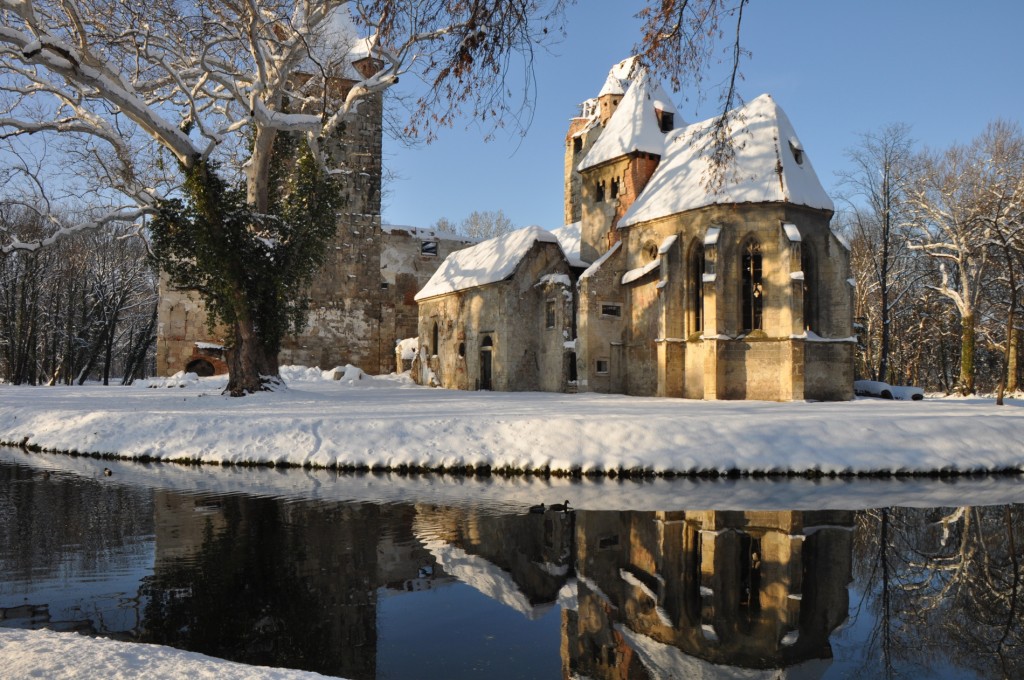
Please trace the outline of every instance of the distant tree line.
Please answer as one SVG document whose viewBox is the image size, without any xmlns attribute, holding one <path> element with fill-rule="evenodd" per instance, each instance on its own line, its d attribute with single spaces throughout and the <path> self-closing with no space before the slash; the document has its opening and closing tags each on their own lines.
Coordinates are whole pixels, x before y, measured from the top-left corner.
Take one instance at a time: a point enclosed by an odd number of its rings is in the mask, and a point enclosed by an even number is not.
<svg viewBox="0 0 1024 680">
<path fill-rule="evenodd" d="M 916 149 L 909 125 L 895 124 L 862 136 L 860 144 L 847 152 L 852 166 L 841 175 L 844 190 L 836 226 L 850 241 L 856 289 L 855 324 L 859 337 L 858 376 L 898 384 L 913 384 L 948 393 L 995 392 L 1000 403 L 1005 392 L 1020 390 L 1021 303 L 1024 299 L 1024 137 L 1018 124 L 996 120 L 968 144 L 955 144 L 944 150 Z"/>
<path fill-rule="evenodd" d="M 502 210 L 494 211 L 474 211 L 461 221 L 457 223 L 445 217 L 441 217 L 434 223 L 433 228 L 441 231 L 482 241 L 508 233 L 516 229 L 511 220 L 506 216 Z"/>
<path fill-rule="evenodd" d="M 81 384 L 90 379 L 108 384 L 113 380 L 126 384 L 153 373 L 157 302 L 157 272 L 142 240 L 132 230 L 124 227 L 103 231 L 84 231 L 59 238 L 47 247 L 30 250 L 18 250 L 0 257 L 0 380 L 18 384 Z M 31 234 L 42 241 L 54 230 L 35 212 L 7 205 L 0 212 L 0 230 Z"/>
</svg>

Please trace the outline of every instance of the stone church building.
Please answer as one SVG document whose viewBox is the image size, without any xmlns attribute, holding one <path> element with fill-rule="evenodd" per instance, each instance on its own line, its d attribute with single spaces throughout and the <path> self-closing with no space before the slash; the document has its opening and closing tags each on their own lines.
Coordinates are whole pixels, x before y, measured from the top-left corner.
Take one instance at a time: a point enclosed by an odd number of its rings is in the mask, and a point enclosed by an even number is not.
<svg viewBox="0 0 1024 680">
<path fill-rule="evenodd" d="M 552 335 L 543 351 L 536 345 L 549 329 L 552 290 L 536 295 L 525 280 L 513 284 L 521 293 L 513 306 L 506 298 L 488 297 L 469 279 L 451 286 L 452 270 L 442 266 L 420 294 L 421 381 L 428 376 L 445 387 L 609 392 L 705 399 L 838 400 L 853 398 L 852 288 L 848 249 L 829 228 L 834 208 L 785 112 L 766 94 L 729 113 L 728 133 L 733 156 L 720 174 L 710 161 L 714 120 L 683 125 L 664 90 L 630 59 L 614 66 L 598 96 L 582 104 L 581 115 L 571 121 L 565 150 L 566 222 L 579 232 L 578 245 L 561 248 L 580 260 L 565 259 L 574 319 L 557 326 L 565 331 L 561 363 L 549 357 L 559 350 Z M 543 249 L 526 250 L 513 270 L 498 269 L 495 259 L 477 261 L 473 271 L 482 288 L 533 273 L 537 287 L 551 272 L 536 261 Z M 540 387 L 533 376 L 540 365 L 564 368 Z M 506 333 L 494 328 L 478 329 L 482 319 L 504 319 Z M 507 363 L 488 363 L 486 378 L 480 356 L 507 357 Z"/>
</svg>

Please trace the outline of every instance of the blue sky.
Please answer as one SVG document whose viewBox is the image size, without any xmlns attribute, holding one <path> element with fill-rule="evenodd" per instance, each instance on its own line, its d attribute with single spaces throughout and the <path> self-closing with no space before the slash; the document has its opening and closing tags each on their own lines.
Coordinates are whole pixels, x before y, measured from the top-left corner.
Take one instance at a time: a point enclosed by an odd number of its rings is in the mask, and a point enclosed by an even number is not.
<svg viewBox="0 0 1024 680">
<path fill-rule="evenodd" d="M 743 62 L 740 92 L 747 102 L 763 92 L 771 93 L 791 119 L 824 187 L 835 197 L 836 172 L 847 167 L 845 151 L 858 143 L 859 135 L 898 121 L 912 125 L 912 137 L 924 146 L 940 148 L 975 137 L 989 121 L 999 118 L 1020 122 L 1024 103 L 1020 31 L 1024 23 L 1024 3 L 984 0 L 969 3 L 941 0 L 927 2 L 889 1 L 752 0 L 745 11 L 742 44 L 753 54 Z M 534 117 L 525 137 L 500 131 L 491 142 L 484 142 L 485 131 L 474 125 L 443 129 L 436 142 L 413 149 L 385 140 L 385 164 L 397 177 L 385 185 L 384 222 L 427 227 L 443 216 L 458 222 L 474 210 L 503 210 L 517 226 L 536 224 L 551 229 L 563 222 L 563 146 L 567 125 L 579 102 L 597 94 L 611 65 L 630 55 L 639 34 L 639 23 L 632 16 L 641 6 L 640 0 L 611 2 L 582 0 L 570 12 L 566 40 L 537 55 Z M 704 99 L 694 90 L 674 94 L 681 118 L 690 123 L 714 115 L 720 73 L 710 75 Z"/>
</svg>

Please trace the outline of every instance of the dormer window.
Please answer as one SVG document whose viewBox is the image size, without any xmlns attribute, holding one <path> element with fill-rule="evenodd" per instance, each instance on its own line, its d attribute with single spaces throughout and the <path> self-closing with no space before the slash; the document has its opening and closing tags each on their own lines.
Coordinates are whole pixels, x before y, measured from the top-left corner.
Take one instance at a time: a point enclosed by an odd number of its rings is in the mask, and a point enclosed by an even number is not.
<svg viewBox="0 0 1024 680">
<path fill-rule="evenodd" d="M 659 125 L 661 132 L 666 133 L 674 129 L 674 113 L 665 111 L 658 110 L 656 109 Z"/>
<path fill-rule="evenodd" d="M 795 161 L 798 165 L 802 165 L 804 160 L 804 151 L 799 141 L 793 138 L 789 139 L 789 146 Z"/>
</svg>

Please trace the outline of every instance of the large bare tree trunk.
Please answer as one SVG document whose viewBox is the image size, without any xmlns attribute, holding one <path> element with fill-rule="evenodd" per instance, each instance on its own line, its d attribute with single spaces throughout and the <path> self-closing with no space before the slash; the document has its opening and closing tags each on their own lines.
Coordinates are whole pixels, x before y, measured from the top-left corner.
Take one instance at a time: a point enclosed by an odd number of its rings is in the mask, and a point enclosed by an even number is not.
<svg viewBox="0 0 1024 680">
<path fill-rule="evenodd" d="M 1007 390 L 1012 393 L 1018 391 L 1019 359 L 1019 349 L 1021 338 L 1021 333 L 1020 329 L 1011 328 L 1008 340 L 1009 345 L 1007 359 Z"/>
<path fill-rule="evenodd" d="M 226 390 L 231 396 L 242 396 L 264 390 L 279 382 L 278 358 L 276 348 L 269 348 L 264 345 L 247 310 L 238 310 L 236 314 L 238 319 L 233 328 L 234 341 L 227 357 L 229 380 Z"/>
<path fill-rule="evenodd" d="M 1013 268 L 1013 259 L 1009 258 L 1010 266 L 1008 270 L 1010 285 L 1010 299 L 1008 303 L 1006 337 L 1002 360 L 1001 373 L 996 402 L 998 406 L 1004 404 L 1004 394 L 1008 382 L 1010 367 L 1010 353 L 1014 343 L 1015 329 L 1015 311 L 1017 303 L 1016 277 Z"/>
<path fill-rule="evenodd" d="M 973 311 L 962 316 L 961 321 L 961 367 L 959 385 L 961 394 L 965 396 L 975 393 L 975 352 L 976 348 L 975 327 L 975 317 Z"/>
</svg>

